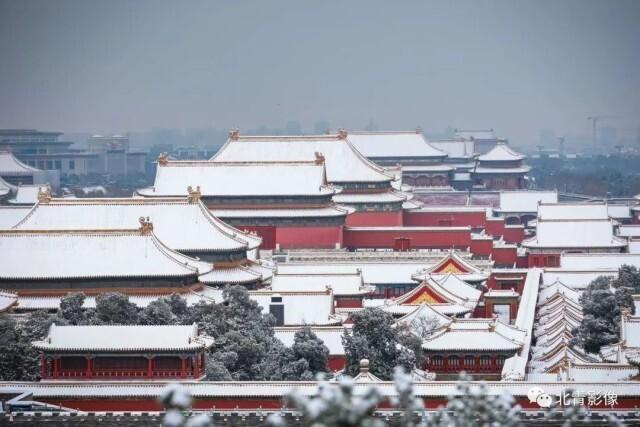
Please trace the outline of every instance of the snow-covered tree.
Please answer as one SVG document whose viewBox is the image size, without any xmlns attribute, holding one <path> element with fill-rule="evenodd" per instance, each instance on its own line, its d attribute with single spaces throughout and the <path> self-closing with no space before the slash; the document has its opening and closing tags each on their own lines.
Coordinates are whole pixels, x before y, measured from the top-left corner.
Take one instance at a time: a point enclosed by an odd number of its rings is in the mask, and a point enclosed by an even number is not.
<svg viewBox="0 0 640 427">
<path fill-rule="evenodd" d="M 634 266 L 628 265 L 622 265 L 619 269 L 617 278 L 613 280 L 612 284 L 615 288 L 624 287 L 629 288 L 632 294 L 640 294 L 640 269 Z"/>
<path fill-rule="evenodd" d="M 622 309 L 633 309 L 633 298 L 628 293 L 626 288 L 618 287 L 615 291 L 612 291 L 613 278 L 609 276 L 601 276 L 592 281 L 587 287 L 580 298 L 584 316 L 582 322 L 573 332 L 574 336 L 571 343 L 583 348 L 588 352 L 597 353 L 601 347 L 619 341 L 619 323 Z"/>
<path fill-rule="evenodd" d="M 169 296 L 164 298 L 164 299 L 170 307 L 173 314 L 180 320 L 184 318 L 187 313 L 188 308 L 187 305 L 187 301 L 182 297 L 178 294 L 173 293 Z"/>
<path fill-rule="evenodd" d="M 177 317 L 173 312 L 170 305 L 165 299 L 161 298 L 153 301 L 146 306 L 140 313 L 139 320 L 140 324 L 149 325 L 169 325 L 177 323 Z"/>
<path fill-rule="evenodd" d="M 305 360 L 308 365 L 308 371 L 313 379 L 319 372 L 328 372 L 328 367 L 329 349 L 319 337 L 314 333 L 310 327 L 306 326 L 294 334 L 294 342 L 291 349 L 295 360 Z"/>
<path fill-rule="evenodd" d="M 124 325 L 137 324 L 139 321 L 139 310 L 137 306 L 129 301 L 129 296 L 119 293 L 107 293 L 96 296 L 96 302 L 95 317 L 94 322 L 98 324 L 111 324 Z"/>
<path fill-rule="evenodd" d="M 59 308 L 57 313 L 59 317 L 64 319 L 71 325 L 85 325 L 88 321 L 88 314 L 83 307 L 86 297 L 84 293 L 71 293 L 61 299 Z"/>
<path fill-rule="evenodd" d="M 413 370 L 416 362 L 415 355 L 403 342 L 402 331 L 392 326 L 394 322 L 392 315 L 379 309 L 366 309 L 352 315 L 354 323 L 351 333 L 344 333 L 343 342 L 347 359 L 346 373 L 353 376 L 357 375 L 361 359 L 368 359 L 370 363 L 370 370 L 373 375 L 385 380 L 391 379 L 394 367 L 401 366 L 408 370 Z"/>
</svg>

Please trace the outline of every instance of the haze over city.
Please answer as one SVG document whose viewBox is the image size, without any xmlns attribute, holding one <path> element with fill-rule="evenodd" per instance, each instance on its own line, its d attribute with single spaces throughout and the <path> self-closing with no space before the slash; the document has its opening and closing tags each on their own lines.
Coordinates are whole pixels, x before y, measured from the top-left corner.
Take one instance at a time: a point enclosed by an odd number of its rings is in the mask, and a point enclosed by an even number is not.
<svg viewBox="0 0 640 427">
<path fill-rule="evenodd" d="M 291 121 L 299 121 L 303 131 L 312 132 L 317 121 L 326 121 L 334 128 L 361 129 L 373 123 L 378 129 L 405 129 L 421 126 L 427 131 L 439 131 L 447 127 L 494 128 L 517 145 L 536 145 L 543 129 L 553 129 L 557 135 L 590 135 L 589 115 L 614 116 L 608 124 L 636 139 L 640 110 L 639 1 L 469 1 L 349 2 L 327 1 L 312 3 L 289 1 L 251 2 L 219 1 L 214 2 L 122 1 L 2 1 L 0 10 L 0 128 L 41 128 L 71 133 L 144 131 L 156 128 L 239 128 L 280 127 Z"/>
</svg>

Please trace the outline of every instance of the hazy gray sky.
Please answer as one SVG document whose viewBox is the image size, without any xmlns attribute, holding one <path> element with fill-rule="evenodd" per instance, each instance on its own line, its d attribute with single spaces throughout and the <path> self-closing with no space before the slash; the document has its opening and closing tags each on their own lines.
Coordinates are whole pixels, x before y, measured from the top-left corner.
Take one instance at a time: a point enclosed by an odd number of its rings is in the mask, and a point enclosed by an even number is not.
<svg viewBox="0 0 640 427">
<path fill-rule="evenodd" d="M 413 128 L 418 124 L 437 131 L 448 125 L 467 128 L 492 127 L 516 143 L 537 143 L 540 128 L 555 128 L 558 133 L 589 133 L 588 114 L 611 114 L 623 117 L 627 126 L 637 126 L 640 113 L 640 1 L 507 0 L 503 1 L 238 1 L 0 0 L 0 127 L 29 127 L 75 132 L 143 130 L 158 127 L 182 128 L 282 126 L 287 120 L 298 120 L 309 130 L 316 120 L 328 120 L 333 127 L 362 128 L 371 118 L 383 129 Z"/>
</svg>

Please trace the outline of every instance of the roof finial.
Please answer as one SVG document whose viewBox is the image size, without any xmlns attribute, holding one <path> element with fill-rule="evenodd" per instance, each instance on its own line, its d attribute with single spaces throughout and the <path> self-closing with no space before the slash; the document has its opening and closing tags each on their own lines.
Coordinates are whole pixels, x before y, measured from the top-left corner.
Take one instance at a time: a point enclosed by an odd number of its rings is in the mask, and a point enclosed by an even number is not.
<svg viewBox="0 0 640 427">
<path fill-rule="evenodd" d="M 239 133 L 239 129 L 237 128 L 231 128 L 228 134 L 229 139 L 233 141 L 237 141 L 238 140 L 240 135 Z"/>
<path fill-rule="evenodd" d="M 415 131 L 417 135 L 418 134 L 421 134 L 423 132 L 421 127 L 419 126 L 417 126 Z"/>
<path fill-rule="evenodd" d="M 141 225 L 139 229 L 141 235 L 145 236 L 151 234 L 153 230 L 153 225 L 149 218 L 150 217 L 140 217 L 139 220 L 140 225 Z"/>
<path fill-rule="evenodd" d="M 47 185 L 39 187 L 38 192 L 38 201 L 41 203 L 47 203 L 51 201 L 52 197 L 51 187 L 47 184 Z"/>
<path fill-rule="evenodd" d="M 348 133 L 346 129 L 342 128 L 340 130 L 339 128 L 337 135 L 338 135 L 338 139 L 345 140 L 347 139 Z"/>
<path fill-rule="evenodd" d="M 168 163 L 168 153 L 166 152 L 162 152 L 164 153 L 159 154 L 157 161 L 159 165 L 164 166 L 166 166 Z"/>
<path fill-rule="evenodd" d="M 201 196 L 200 186 L 196 186 L 195 191 L 192 186 L 188 186 L 187 188 L 188 194 L 188 203 L 193 204 L 191 203 L 196 203 L 200 200 Z"/>
<path fill-rule="evenodd" d="M 325 164 L 325 158 L 323 154 L 319 152 L 315 152 L 315 164 L 320 165 Z"/>
<path fill-rule="evenodd" d="M 360 360 L 359 364 L 359 368 L 360 374 L 366 374 L 369 372 L 369 368 L 370 362 L 368 359 L 364 358 Z"/>
</svg>

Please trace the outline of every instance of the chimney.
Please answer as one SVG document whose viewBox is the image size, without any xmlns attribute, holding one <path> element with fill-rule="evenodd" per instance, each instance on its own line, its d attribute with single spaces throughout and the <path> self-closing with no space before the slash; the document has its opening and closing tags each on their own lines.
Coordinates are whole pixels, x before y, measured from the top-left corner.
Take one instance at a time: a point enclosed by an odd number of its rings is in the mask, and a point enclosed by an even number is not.
<svg viewBox="0 0 640 427">
<path fill-rule="evenodd" d="M 275 326 L 284 326 L 284 306 L 282 296 L 278 294 L 274 294 L 271 298 L 271 302 L 269 306 L 269 313 L 275 317 L 276 321 Z"/>
</svg>

